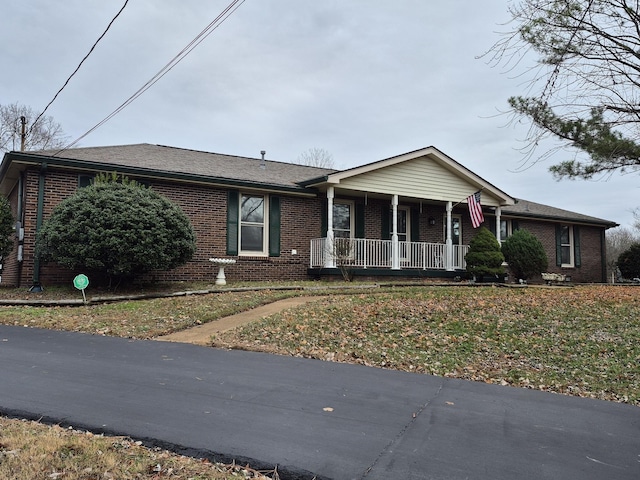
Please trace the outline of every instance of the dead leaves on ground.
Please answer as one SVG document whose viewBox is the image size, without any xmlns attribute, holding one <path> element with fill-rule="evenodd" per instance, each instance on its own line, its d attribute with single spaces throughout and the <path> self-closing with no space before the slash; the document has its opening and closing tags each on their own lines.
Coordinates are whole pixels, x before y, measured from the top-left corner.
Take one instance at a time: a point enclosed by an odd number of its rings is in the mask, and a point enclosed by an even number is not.
<svg viewBox="0 0 640 480">
<path fill-rule="evenodd" d="M 640 405 L 640 289 L 633 287 L 603 286 L 586 286 L 570 289 L 421 288 L 403 289 L 388 293 L 339 296 L 286 311 L 244 328 L 220 335 L 214 339 L 215 345 L 265 351 L 466 379 L 604 399 Z"/>
</svg>

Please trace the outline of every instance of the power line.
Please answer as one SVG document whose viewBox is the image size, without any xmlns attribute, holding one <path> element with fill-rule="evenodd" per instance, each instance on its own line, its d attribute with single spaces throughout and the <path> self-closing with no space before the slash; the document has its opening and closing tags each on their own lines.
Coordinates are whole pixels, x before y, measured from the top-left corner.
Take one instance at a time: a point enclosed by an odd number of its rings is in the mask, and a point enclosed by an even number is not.
<svg viewBox="0 0 640 480">
<path fill-rule="evenodd" d="M 88 135 L 106 123 L 134 101 L 158 81 L 172 69 L 226 20 L 246 1 L 244 0 L 233 0 L 222 12 L 159 71 L 139 89 L 106 117 L 85 133 L 69 144 L 53 154 L 52 156 L 56 156 L 65 151 L 71 148 Z"/>
<path fill-rule="evenodd" d="M 38 116 L 32 124 L 29 129 L 28 134 L 32 134 L 31 133 L 37 123 L 51 105 L 57 98 L 59 95 L 68 84 L 71 79 L 78 71 L 87 58 L 89 57 L 94 50 L 98 44 L 106 34 L 112 25 L 122 12 L 128 4 L 129 0 L 125 0 L 124 4 L 121 8 L 109 23 L 105 30 L 95 42 L 88 52 L 78 65 L 71 75 L 67 79 L 61 88 L 57 92 L 54 96 L 52 100 L 48 103 L 44 109 Z"/>
</svg>

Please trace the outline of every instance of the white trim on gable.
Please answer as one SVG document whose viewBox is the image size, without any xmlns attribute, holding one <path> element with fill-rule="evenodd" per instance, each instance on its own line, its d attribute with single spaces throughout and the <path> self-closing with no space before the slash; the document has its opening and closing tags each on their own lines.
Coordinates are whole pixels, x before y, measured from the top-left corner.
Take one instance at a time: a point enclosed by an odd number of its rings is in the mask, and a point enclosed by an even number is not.
<svg viewBox="0 0 640 480">
<path fill-rule="evenodd" d="M 479 190 L 483 192 L 485 206 L 503 206 L 516 204 L 515 199 L 434 147 L 425 148 L 350 169 L 329 174 L 322 180 L 318 181 L 315 186 L 326 184 L 342 189 L 362 192 L 363 191 L 388 195 L 398 194 L 407 197 L 442 201 L 465 202 L 467 196 Z"/>
</svg>

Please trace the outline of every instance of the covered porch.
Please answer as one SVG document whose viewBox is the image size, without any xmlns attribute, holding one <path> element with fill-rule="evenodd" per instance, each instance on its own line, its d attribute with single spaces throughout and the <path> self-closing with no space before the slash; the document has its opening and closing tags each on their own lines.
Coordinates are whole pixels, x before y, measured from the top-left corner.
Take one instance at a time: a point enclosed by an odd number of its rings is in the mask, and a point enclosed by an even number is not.
<svg viewBox="0 0 640 480">
<path fill-rule="evenodd" d="M 451 277 L 460 276 L 466 269 L 465 257 L 469 249 L 468 243 L 474 235 L 468 212 L 468 198 L 476 192 L 482 191 L 482 205 L 490 215 L 486 222 L 499 231 L 501 219 L 501 206 L 514 204 L 514 199 L 432 147 L 420 150 L 352 169 L 334 173 L 307 182 L 305 186 L 316 188 L 323 199 L 321 235 L 310 240 L 309 273 L 313 275 L 331 275 L 345 267 L 362 275 Z"/>
</svg>

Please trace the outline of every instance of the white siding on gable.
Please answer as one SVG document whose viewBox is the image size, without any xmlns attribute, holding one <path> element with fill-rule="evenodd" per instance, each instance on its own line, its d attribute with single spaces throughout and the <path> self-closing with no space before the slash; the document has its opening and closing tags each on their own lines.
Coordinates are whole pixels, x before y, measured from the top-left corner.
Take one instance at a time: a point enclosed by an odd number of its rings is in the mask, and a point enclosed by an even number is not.
<svg viewBox="0 0 640 480">
<path fill-rule="evenodd" d="M 401 196 L 430 200 L 460 202 L 480 188 L 470 183 L 438 162 L 425 156 L 415 159 L 364 173 L 341 180 L 338 187 L 344 189 L 392 195 L 397 194 Z M 499 201 L 483 190 L 482 204 L 488 206 L 499 206 Z"/>
</svg>

